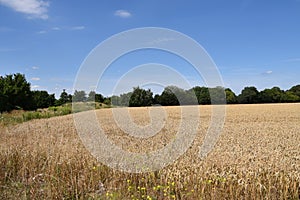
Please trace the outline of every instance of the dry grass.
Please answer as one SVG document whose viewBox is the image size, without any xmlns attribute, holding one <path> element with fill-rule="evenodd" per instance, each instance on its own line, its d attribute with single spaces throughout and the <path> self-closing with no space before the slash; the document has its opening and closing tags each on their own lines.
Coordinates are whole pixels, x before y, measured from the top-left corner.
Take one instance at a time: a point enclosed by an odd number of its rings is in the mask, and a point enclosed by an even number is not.
<svg viewBox="0 0 300 200">
<path fill-rule="evenodd" d="M 233 105 L 227 106 L 227 114 L 224 129 L 215 148 L 205 160 L 199 160 L 197 156 L 210 121 L 211 106 L 199 106 L 201 114 L 201 124 L 198 135 L 191 148 L 173 164 L 157 172 L 140 174 L 132 174 L 113 170 L 97 162 L 84 147 L 76 133 L 71 115 L 45 119 L 35 120 L 18 125 L 2 127 L 0 131 L 0 199 L 145 199 L 299 199 L 300 179 L 300 104 L 270 104 L 268 105 Z M 180 107 L 166 107 L 168 117 L 165 122 L 165 126 L 154 138 L 144 140 L 133 138 L 125 134 L 116 125 L 112 118 L 111 109 L 97 110 L 97 116 L 108 137 L 118 145 L 127 150 L 135 152 L 150 151 L 161 148 L 173 139 L 176 133 L 180 119 Z M 137 124 L 144 125 L 150 122 L 147 112 L 147 108 L 130 108 L 130 113 Z"/>
</svg>

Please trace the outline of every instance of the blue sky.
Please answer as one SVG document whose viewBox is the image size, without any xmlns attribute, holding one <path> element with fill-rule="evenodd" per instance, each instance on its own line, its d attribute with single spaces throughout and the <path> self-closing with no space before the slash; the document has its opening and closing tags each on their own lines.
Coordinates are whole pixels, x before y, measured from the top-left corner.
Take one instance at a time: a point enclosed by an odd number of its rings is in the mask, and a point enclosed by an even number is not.
<svg viewBox="0 0 300 200">
<path fill-rule="evenodd" d="M 24 73 L 34 89 L 45 90 L 58 95 L 64 88 L 71 93 L 73 87 L 73 83 L 80 66 L 90 51 L 103 41 L 113 35 L 132 28 L 151 27 L 161 27 L 175 30 L 187 35 L 202 45 L 217 65 L 226 87 L 231 87 L 238 95 L 245 86 L 256 86 L 259 90 L 276 86 L 287 89 L 296 84 L 300 84 L 300 25 L 300 0 L 232 0 L 228 1 L 220 0 L 191 0 L 187 1 L 171 0 L 160 1 L 156 0 L 117 0 L 113 1 L 93 0 L 82 1 L 78 0 L 67 1 L 57 0 L 0 0 L 0 76 L 17 72 Z M 204 84 L 200 77 L 194 73 L 184 61 L 162 52 L 148 50 L 123 57 L 116 61 L 102 78 L 96 90 L 105 95 L 111 95 L 114 85 L 122 75 L 135 66 L 153 62 L 160 63 L 173 67 L 187 78 L 192 85 L 200 85 Z M 125 81 L 122 86 L 124 90 L 130 90 L 132 86 Z M 144 76 L 140 73 L 138 79 Z"/>
</svg>

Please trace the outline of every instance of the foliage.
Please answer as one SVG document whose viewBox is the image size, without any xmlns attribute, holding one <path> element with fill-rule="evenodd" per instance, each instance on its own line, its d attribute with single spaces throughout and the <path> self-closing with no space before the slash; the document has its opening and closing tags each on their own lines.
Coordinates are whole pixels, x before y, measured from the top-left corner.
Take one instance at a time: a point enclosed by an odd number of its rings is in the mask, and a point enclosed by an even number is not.
<svg viewBox="0 0 300 200">
<path fill-rule="evenodd" d="M 290 91 L 286 91 L 283 96 L 282 98 L 282 102 L 292 103 L 293 102 L 300 102 L 300 96 L 295 95 L 294 93 Z"/>
<path fill-rule="evenodd" d="M 82 103 L 78 102 L 80 103 L 68 103 L 61 106 L 51 106 L 48 108 L 43 109 L 39 109 L 35 111 L 22 111 L 24 110 L 13 111 L 9 113 L 7 112 L 0 114 L 0 127 L 3 126 L 8 126 L 28 121 L 34 119 L 50 118 L 51 117 L 66 115 L 87 110 L 106 108 L 110 106 L 108 106 L 102 103 L 94 102 L 88 102 Z"/>
<path fill-rule="evenodd" d="M 193 88 L 194 91 L 197 98 L 199 104 L 205 105 L 206 104 L 210 104 L 211 102 L 209 90 L 207 87 L 201 87 L 197 86 Z"/>
<path fill-rule="evenodd" d="M 102 103 L 104 102 L 104 98 L 102 94 L 97 94 L 96 92 L 95 97 L 95 102 Z"/>
<path fill-rule="evenodd" d="M 110 106 L 112 102 L 111 99 L 111 97 L 105 97 L 103 101 L 104 104 L 108 106 Z"/>
<path fill-rule="evenodd" d="M 283 97 L 284 95 L 284 91 L 280 90 L 280 88 L 276 87 L 271 88 L 273 89 L 266 89 L 260 92 L 259 97 L 260 98 L 259 101 L 263 103 L 273 103 L 282 102 Z"/>
<path fill-rule="evenodd" d="M 225 89 L 226 97 L 227 104 L 234 104 L 238 102 L 237 96 L 235 94 L 231 89 L 227 88 Z"/>
<path fill-rule="evenodd" d="M 255 88 L 257 87 L 252 86 L 250 87 L 245 87 L 242 91 L 240 95 L 238 97 L 238 102 L 240 103 L 247 104 L 258 103 L 259 101 L 259 93 L 257 89 Z"/>
<path fill-rule="evenodd" d="M 90 91 L 89 95 L 88 93 L 87 101 L 91 101 L 96 102 L 103 103 L 104 99 L 103 95 L 99 94 L 98 94 L 94 91 Z"/>
<path fill-rule="evenodd" d="M 72 97 L 72 101 L 75 102 L 85 102 L 87 100 L 86 93 L 86 92 L 82 90 L 83 91 L 79 91 L 75 90 L 74 95 Z"/>
<path fill-rule="evenodd" d="M 129 104 L 130 107 L 135 107 L 148 106 L 152 105 L 153 101 L 153 94 L 150 89 L 146 90 L 138 87 L 134 87 L 133 90 L 132 94 L 130 95 Z M 128 96 L 129 95 L 125 96 L 128 97 Z"/>
<path fill-rule="evenodd" d="M 160 96 L 159 100 L 161 101 L 159 103 L 164 106 L 170 106 L 179 105 L 179 102 L 177 97 L 175 93 L 177 89 L 177 87 L 175 86 L 170 86 L 166 87 Z"/>
<path fill-rule="evenodd" d="M 85 91 L 79 91 L 75 90 L 74 94 L 68 94 L 64 88 L 58 100 L 55 99 L 54 94 L 50 94 L 46 91 L 31 91 L 29 82 L 26 82 L 25 75 L 19 74 L 6 75 L 5 77 L 0 76 L 0 112 L 11 111 L 15 109 L 34 110 L 40 108 L 46 108 L 52 106 L 61 106 L 68 103 L 75 102 L 92 102 L 103 103 L 106 107 L 115 106 L 129 106 L 133 107 L 148 106 L 158 104 L 165 106 L 187 105 L 206 104 L 222 104 L 226 102 L 230 104 L 240 103 L 244 104 L 261 103 L 275 103 L 300 102 L 300 85 L 293 86 L 287 91 L 282 90 L 278 87 L 274 87 L 270 89 L 267 88 L 259 92 L 256 87 L 253 86 L 244 88 L 238 96 L 229 88 L 217 87 L 212 88 L 196 86 L 190 89 L 185 90 L 176 86 L 166 86 L 161 94 L 156 94 L 153 98 L 153 93 L 150 89 L 146 90 L 139 87 L 133 88 L 133 91 L 119 95 L 120 96 L 115 95 L 111 97 L 105 97 L 101 94 L 97 94 L 96 91 L 90 91 L 87 96 Z"/>
<path fill-rule="evenodd" d="M 300 85 L 295 85 L 297 86 L 293 86 L 291 89 L 287 90 L 300 98 Z"/>
<path fill-rule="evenodd" d="M 40 108 L 47 108 L 51 106 L 54 106 L 55 102 L 55 95 L 53 94 L 49 95 L 47 91 L 33 91 L 32 94 L 33 98 L 34 106 L 35 109 Z"/>
<path fill-rule="evenodd" d="M 209 92 L 211 100 L 211 103 L 214 104 L 226 104 L 226 95 L 225 91 L 223 87 L 218 86 L 218 87 L 213 88 L 209 88 Z"/>
<path fill-rule="evenodd" d="M 30 89 L 30 83 L 26 81 L 25 75 L 18 73 L 16 74 L 11 75 L 7 75 L 4 77 L 0 76 L 0 112 L 6 111 L 10 111 L 14 109 L 20 109 L 29 110 L 33 109 L 33 104 L 32 93 Z"/>
<path fill-rule="evenodd" d="M 60 106 L 64 104 L 72 102 L 72 95 L 68 94 L 64 88 L 62 92 L 60 95 L 60 97 L 55 103 L 56 106 Z"/>
</svg>

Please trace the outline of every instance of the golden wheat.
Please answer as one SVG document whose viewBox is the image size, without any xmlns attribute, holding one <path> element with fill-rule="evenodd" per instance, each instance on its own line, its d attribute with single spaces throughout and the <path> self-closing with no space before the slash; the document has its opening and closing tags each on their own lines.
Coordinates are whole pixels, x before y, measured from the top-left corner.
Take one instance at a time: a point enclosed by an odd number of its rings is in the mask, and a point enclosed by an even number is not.
<svg viewBox="0 0 300 200">
<path fill-rule="evenodd" d="M 172 164 L 159 171 L 140 174 L 133 174 L 117 171 L 98 163 L 84 147 L 76 132 L 72 115 L 30 121 L 25 123 L 11 126 L 2 127 L 0 131 L 0 199 L 150 199 L 299 199 L 300 179 L 300 104 L 268 104 L 264 105 L 232 105 L 226 106 L 227 111 L 225 124 L 214 150 L 202 161 L 198 157 L 199 150 L 211 121 L 211 106 L 194 106 L 200 110 L 200 124 L 197 137 L 187 152 Z M 128 151 L 141 152 L 153 151 L 162 148 L 175 137 L 180 123 L 180 107 L 165 107 L 167 115 L 163 129 L 153 137 L 146 139 L 138 139 L 125 134 L 114 121 L 111 109 L 104 109 L 96 111 L 100 123 L 108 138 L 117 145 Z M 130 108 L 129 112 L 135 123 L 142 125 L 146 125 L 150 123 L 148 108 Z"/>
</svg>

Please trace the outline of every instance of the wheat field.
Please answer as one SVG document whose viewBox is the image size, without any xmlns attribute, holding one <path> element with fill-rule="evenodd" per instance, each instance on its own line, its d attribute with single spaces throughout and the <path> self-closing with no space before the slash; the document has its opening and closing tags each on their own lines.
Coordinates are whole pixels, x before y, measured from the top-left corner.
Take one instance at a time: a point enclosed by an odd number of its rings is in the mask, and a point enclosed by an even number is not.
<svg viewBox="0 0 300 200">
<path fill-rule="evenodd" d="M 158 171 L 143 173 L 128 173 L 112 169 L 98 162 L 84 146 L 76 131 L 72 115 L 63 116 L 29 121 L 21 124 L 1 127 L 0 132 L 0 199 L 166 199 L 300 199 L 300 104 L 263 104 L 259 105 L 227 105 L 225 123 L 219 139 L 214 148 L 205 159 L 199 159 L 198 154 L 199 150 L 211 121 L 211 106 L 193 106 L 200 110 L 200 125 L 197 129 L 197 135 L 190 148 L 172 164 Z M 181 118 L 180 107 L 164 107 L 166 114 L 164 126 L 155 136 L 145 139 L 131 137 L 120 129 L 114 120 L 111 109 L 102 109 L 95 111 L 101 126 L 110 140 L 127 151 L 138 152 L 154 151 L 163 147 L 175 137 L 178 130 Z M 149 108 L 129 108 L 130 115 L 136 124 L 144 126 L 150 123 Z"/>
</svg>

